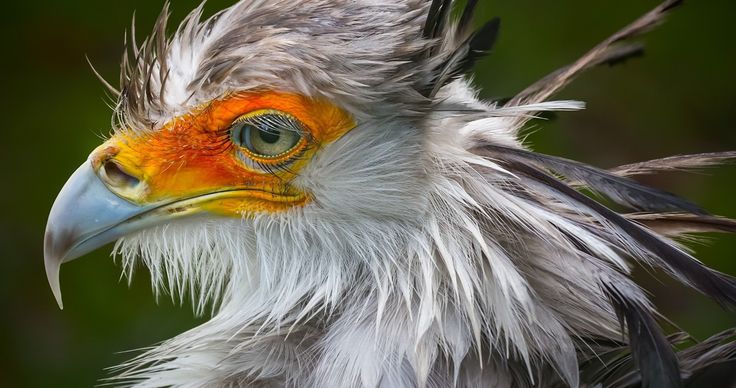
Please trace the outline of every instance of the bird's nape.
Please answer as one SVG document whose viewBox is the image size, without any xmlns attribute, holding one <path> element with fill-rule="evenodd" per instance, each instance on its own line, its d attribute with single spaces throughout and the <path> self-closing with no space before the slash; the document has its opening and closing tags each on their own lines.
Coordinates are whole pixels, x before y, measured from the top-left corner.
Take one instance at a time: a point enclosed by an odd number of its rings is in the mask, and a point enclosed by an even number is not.
<svg viewBox="0 0 736 388">
<path fill-rule="evenodd" d="M 496 18 L 474 31 L 472 24 L 477 1 L 469 0 L 454 19 L 453 0 L 345 1 L 244 0 L 202 21 L 202 5 L 190 14 L 172 36 L 167 36 L 168 4 L 149 38 L 139 45 L 132 38 L 122 63 L 120 87 L 106 86 L 117 96 L 115 133 L 89 157 L 61 191 L 49 216 L 45 249 L 47 275 L 60 304 L 59 266 L 112 240 L 129 278 L 138 261 L 149 269 L 156 292 L 168 292 L 183 302 L 188 295 L 199 314 L 211 309 L 211 320 L 147 351 L 119 368 L 109 383 L 135 386 L 496 387 L 675 387 L 736 378 L 725 366 L 736 364 L 736 343 L 731 329 L 699 343 L 685 333 L 665 334 L 659 322 L 663 320 L 631 273 L 636 266 L 655 267 L 728 308 L 736 306 L 736 280 L 701 263 L 675 239 L 692 232 L 736 232 L 736 221 L 712 215 L 687 199 L 634 181 L 632 176 L 713 166 L 736 159 L 736 152 L 682 155 L 603 170 L 576 161 L 531 151 L 522 144 L 520 130 L 541 112 L 582 110 L 581 102 L 548 100 L 583 71 L 602 64 L 611 65 L 641 53 L 642 46 L 629 42 L 660 23 L 681 1 L 667 0 L 573 62 L 504 101 L 482 101 L 466 76 L 477 59 L 492 50 L 501 24 Z M 589 189 L 623 210 L 617 211 L 584 192 Z"/>
</svg>

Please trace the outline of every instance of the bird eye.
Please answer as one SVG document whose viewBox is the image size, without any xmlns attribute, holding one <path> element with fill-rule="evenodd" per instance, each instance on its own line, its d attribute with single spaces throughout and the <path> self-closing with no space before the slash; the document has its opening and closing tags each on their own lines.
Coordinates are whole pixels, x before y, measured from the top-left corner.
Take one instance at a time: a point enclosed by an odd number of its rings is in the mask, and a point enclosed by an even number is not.
<svg viewBox="0 0 736 388">
<path fill-rule="evenodd" d="M 244 116 L 236 120 L 231 128 L 232 141 L 256 157 L 266 159 L 276 159 L 288 153 L 299 145 L 303 137 L 301 124 L 294 118 L 281 112 L 277 113 L 267 111 L 263 112 L 255 112 Z"/>
</svg>

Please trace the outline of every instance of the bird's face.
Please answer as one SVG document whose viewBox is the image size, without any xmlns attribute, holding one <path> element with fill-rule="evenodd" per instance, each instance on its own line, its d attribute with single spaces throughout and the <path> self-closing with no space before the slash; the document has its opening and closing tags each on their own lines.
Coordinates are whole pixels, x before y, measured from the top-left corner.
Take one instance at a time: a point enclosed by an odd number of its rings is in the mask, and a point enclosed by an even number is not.
<svg viewBox="0 0 736 388">
<path fill-rule="evenodd" d="M 305 204 L 309 199 L 310 194 L 290 184 L 321 146 L 330 144 L 354 127 L 353 121 L 347 113 L 328 102 L 314 100 L 291 94 L 271 93 L 242 93 L 217 100 L 188 114 L 174 119 L 155 132 L 147 133 L 123 131 L 106 142 L 93 152 L 90 159 L 92 168 L 110 190 L 120 197 L 140 206 L 166 206 L 171 213 L 204 211 L 228 217 L 247 217 L 259 212 L 277 212 Z"/>
<path fill-rule="evenodd" d="M 423 38 L 428 1 L 382 2 L 282 1 L 245 1 L 240 2 L 208 19 L 202 21 L 202 6 L 193 11 L 171 37 L 166 35 L 168 10 L 164 9 L 150 37 L 139 46 L 132 42 L 122 64 L 119 89 L 108 86 L 117 97 L 115 134 L 96 149 L 67 182 L 51 209 L 45 237 L 46 274 L 59 301 L 59 266 L 108 242 L 117 241 L 125 263 L 141 259 L 151 268 L 163 262 L 164 270 L 151 269 L 153 278 L 164 272 L 166 279 L 205 288 L 210 280 L 221 285 L 237 266 L 251 265 L 240 285 L 258 277 L 273 290 L 263 293 L 280 296 L 279 281 L 286 271 L 293 270 L 293 280 L 284 280 L 284 289 L 300 283 L 302 292 L 328 284 L 349 283 L 358 271 L 352 263 L 380 262 L 385 250 L 400 247 L 394 234 L 407 228 L 393 226 L 398 223 L 416 225 L 426 202 L 425 140 L 422 114 L 429 112 L 430 100 L 422 94 L 438 61 L 426 56 L 434 41 Z"/>
<path fill-rule="evenodd" d="M 121 130 L 97 148 L 69 181 L 55 203 L 46 233 L 46 257 L 50 280 L 58 296 L 58 268 L 61 263 L 71 260 L 115 239 L 145 228 L 170 222 L 174 219 L 201 214 L 224 217 L 247 218 L 259 214 L 272 214 L 303 206 L 311 201 L 312 193 L 292 183 L 317 152 L 343 136 L 356 125 L 348 113 L 327 101 L 308 98 L 294 94 L 271 92 L 244 92 L 226 96 L 171 120 L 155 131 Z"/>
</svg>

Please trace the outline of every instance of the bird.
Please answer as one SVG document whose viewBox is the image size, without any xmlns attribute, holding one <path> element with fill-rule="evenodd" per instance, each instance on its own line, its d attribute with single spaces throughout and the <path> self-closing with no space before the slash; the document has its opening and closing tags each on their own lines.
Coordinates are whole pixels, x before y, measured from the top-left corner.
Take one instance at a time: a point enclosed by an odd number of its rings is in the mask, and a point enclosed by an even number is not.
<svg viewBox="0 0 736 388">
<path fill-rule="evenodd" d="M 569 64 L 506 99 L 482 100 L 471 76 L 474 63 L 492 51 L 501 26 L 498 17 L 476 26 L 476 1 L 430 0 L 242 0 L 206 18 L 201 4 L 169 33 L 170 5 L 166 3 L 149 37 L 137 43 L 134 26 L 126 43 L 118 87 L 100 78 L 113 99 L 112 132 L 63 185 L 50 211 L 44 239 L 44 263 L 49 284 L 61 308 L 60 266 L 112 242 L 124 275 L 131 278 L 138 267 L 148 268 L 156 294 L 167 293 L 209 318 L 205 323 L 148 349 L 114 369 L 103 385 L 146 387 L 670 387 L 719 386 L 734 377 L 736 333 L 732 328 L 701 341 L 670 327 L 631 272 L 638 268 L 665 274 L 730 309 L 736 305 L 736 279 L 706 266 L 684 245 L 683 237 L 703 232 L 736 233 L 736 220 L 712 214 L 683 197 L 639 182 L 634 178 L 666 171 L 700 169 L 736 160 L 736 151 L 679 155 L 604 169 L 559 156 L 535 152 L 524 142 L 523 128 L 549 112 L 582 110 L 583 102 L 553 99 L 556 93 L 589 68 L 618 63 L 642 53 L 636 39 L 662 22 L 682 1 L 666 0 Z"/>
</svg>

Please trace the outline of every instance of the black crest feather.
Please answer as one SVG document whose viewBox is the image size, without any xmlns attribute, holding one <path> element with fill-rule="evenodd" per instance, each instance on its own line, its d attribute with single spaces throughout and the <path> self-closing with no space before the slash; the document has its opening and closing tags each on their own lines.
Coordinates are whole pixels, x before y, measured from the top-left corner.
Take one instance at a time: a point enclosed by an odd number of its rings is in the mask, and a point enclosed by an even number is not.
<svg viewBox="0 0 736 388">
<path fill-rule="evenodd" d="M 458 23 L 458 30 L 460 34 L 464 34 L 471 30 L 472 26 L 472 22 L 476 7 L 478 3 L 478 0 L 468 0 L 461 16 Z"/>
<path fill-rule="evenodd" d="M 426 39 L 435 39 L 439 37 L 444 30 L 445 25 L 446 25 L 449 13 L 452 7 L 453 0 L 433 0 L 427 18 L 423 34 Z"/>
<path fill-rule="evenodd" d="M 500 26 L 500 18 L 495 18 L 488 22 L 479 30 L 470 35 L 465 41 L 461 43 L 439 69 L 439 71 L 432 84 L 432 88 L 427 97 L 432 97 L 436 95 L 439 90 L 448 83 L 456 78 L 465 74 L 470 71 L 477 60 L 488 53 L 494 45 L 497 39 Z"/>
<path fill-rule="evenodd" d="M 448 33 L 447 29 L 450 18 L 450 12 L 454 2 L 450 0 L 434 0 L 431 5 L 423 31 L 424 38 L 436 41 L 426 53 L 429 60 L 441 59 L 433 68 L 430 83 L 419 92 L 429 98 L 434 97 L 441 88 L 453 80 L 469 72 L 477 60 L 491 51 L 497 39 L 500 25 L 500 21 L 497 17 L 489 21 L 476 31 L 472 32 L 472 23 L 474 12 L 478 2 L 477 0 L 468 1 L 453 32 L 459 42 L 449 45 L 449 53 L 442 53 L 447 42 L 443 42 L 441 38 Z"/>
</svg>

